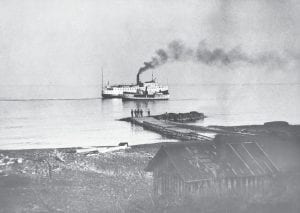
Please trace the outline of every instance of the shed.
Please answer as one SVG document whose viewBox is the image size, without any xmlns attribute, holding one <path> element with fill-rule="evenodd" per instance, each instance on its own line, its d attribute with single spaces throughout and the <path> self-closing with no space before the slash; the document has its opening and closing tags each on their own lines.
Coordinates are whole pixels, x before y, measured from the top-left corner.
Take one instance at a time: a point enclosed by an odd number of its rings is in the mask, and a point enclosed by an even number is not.
<svg viewBox="0 0 300 213">
<path fill-rule="evenodd" d="M 248 191 L 252 188 L 258 188 L 265 184 L 270 177 L 275 174 L 278 170 L 268 155 L 257 142 L 251 142 L 240 142 L 220 144 L 210 142 L 206 143 L 192 142 L 183 142 L 175 144 L 163 145 L 158 151 L 154 157 L 149 163 L 145 170 L 149 172 L 153 172 L 153 191 L 155 196 L 168 195 L 175 195 L 179 196 L 191 193 L 203 194 L 214 193 L 226 193 L 234 190 L 242 192 Z"/>
</svg>

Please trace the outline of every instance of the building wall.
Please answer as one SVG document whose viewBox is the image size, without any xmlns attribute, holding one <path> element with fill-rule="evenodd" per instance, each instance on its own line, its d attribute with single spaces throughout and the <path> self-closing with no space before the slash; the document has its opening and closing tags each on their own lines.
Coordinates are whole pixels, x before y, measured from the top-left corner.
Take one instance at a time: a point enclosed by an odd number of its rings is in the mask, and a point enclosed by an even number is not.
<svg viewBox="0 0 300 213">
<path fill-rule="evenodd" d="M 245 195 L 259 192 L 263 192 L 267 190 L 272 180 L 272 176 L 260 176 L 238 177 L 225 177 L 217 179 L 213 178 L 206 180 L 202 180 L 191 182 L 184 182 L 180 176 L 165 152 L 163 150 L 158 157 L 159 159 L 153 170 L 153 192 L 155 197 L 166 196 L 183 196 L 189 194 L 196 194 L 205 196 L 210 195 L 217 195 L 221 196 L 232 193 Z"/>
<path fill-rule="evenodd" d="M 154 195 L 156 196 L 178 194 L 178 196 L 181 189 L 182 191 L 183 183 L 183 182 L 180 177 L 177 173 L 171 162 L 170 162 L 168 158 L 164 158 L 164 160 L 162 160 L 161 164 L 156 167 L 153 172 L 153 177 Z"/>
<path fill-rule="evenodd" d="M 193 182 L 184 182 L 178 174 L 174 170 L 171 172 L 167 172 L 163 170 L 158 170 L 158 169 L 154 171 L 153 179 L 154 183 L 154 196 L 157 197 L 163 196 L 170 197 L 178 196 L 177 197 L 188 195 L 195 194 L 202 196 L 207 196 L 211 195 L 218 196 L 224 196 L 232 194 L 240 194 L 244 196 L 250 195 L 256 193 L 263 193 L 269 189 L 271 182 L 271 177 L 267 176 L 259 177 L 254 176 L 248 177 L 225 178 L 219 179 L 201 180 Z"/>
</svg>

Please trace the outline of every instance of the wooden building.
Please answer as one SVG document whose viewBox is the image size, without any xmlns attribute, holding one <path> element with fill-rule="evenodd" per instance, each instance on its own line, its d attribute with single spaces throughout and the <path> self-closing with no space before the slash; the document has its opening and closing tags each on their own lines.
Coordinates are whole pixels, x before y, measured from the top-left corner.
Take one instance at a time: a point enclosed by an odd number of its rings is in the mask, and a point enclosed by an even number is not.
<svg viewBox="0 0 300 213">
<path fill-rule="evenodd" d="M 149 172 L 153 172 L 153 192 L 156 197 L 165 196 L 181 196 L 189 194 L 208 195 L 213 193 L 219 195 L 226 193 L 249 193 L 260 190 L 264 190 L 274 175 L 279 171 L 270 157 L 261 146 L 258 142 L 243 140 L 235 141 L 231 143 L 229 138 L 225 136 L 226 141 L 219 137 L 213 142 L 204 143 L 194 142 L 188 142 L 163 145 L 149 163 L 145 170 Z"/>
</svg>

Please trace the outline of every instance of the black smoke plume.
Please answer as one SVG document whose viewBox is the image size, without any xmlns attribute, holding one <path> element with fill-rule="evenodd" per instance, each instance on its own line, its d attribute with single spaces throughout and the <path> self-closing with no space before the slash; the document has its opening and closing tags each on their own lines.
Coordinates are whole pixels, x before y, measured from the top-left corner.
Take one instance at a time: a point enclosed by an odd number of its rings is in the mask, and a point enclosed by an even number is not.
<svg viewBox="0 0 300 213">
<path fill-rule="evenodd" d="M 259 54 L 255 55 L 249 55 L 242 51 L 241 48 L 237 47 L 227 51 L 221 48 L 216 48 L 212 49 L 208 48 L 205 41 L 201 41 L 196 48 L 190 48 L 185 45 L 182 41 L 175 40 L 168 44 L 167 49 L 160 49 L 156 50 L 155 55 L 150 61 L 144 62 L 144 66 L 140 68 L 138 74 L 140 74 L 149 69 L 153 69 L 164 64 L 168 62 L 181 61 L 193 61 L 199 63 L 205 64 L 210 66 L 215 65 L 220 65 L 225 66 L 239 62 L 241 62 L 256 65 L 262 65 L 271 64 L 275 65 L 279 67 L 285 64 L 287 62 L 274 52 L 263 52 Z"/>
</svg>

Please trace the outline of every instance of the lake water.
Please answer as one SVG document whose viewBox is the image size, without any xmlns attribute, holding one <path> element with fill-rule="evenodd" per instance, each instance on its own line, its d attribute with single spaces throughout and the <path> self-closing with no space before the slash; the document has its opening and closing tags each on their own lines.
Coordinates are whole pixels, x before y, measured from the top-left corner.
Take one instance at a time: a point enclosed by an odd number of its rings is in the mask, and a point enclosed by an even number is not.
<svg viewBox="0 0 300 213">
<path fill-rule="evenodd" d="M 130 116 L 130 110 L 136 108 L 150 109 L 152 114 L 158 114 L 168 112 L 180 112 L 197 111 L 205 113 L 208 117 L 203 121 L 198 122 L 197 125 L 228 125 L 261 124 L 267 121 L 284 120 L 292 124 L 300 124 L 300 103 L 299 99 L 300 85 L 275 84 L 263 85 L 250 85 L 170 85 L 171 98 L 169 101 L 127 102 L 117 99 L 53 100 L 19 101 L 0 101 L 0 149 L 17 149 L 85 146 L 116 145 L 120 142 L 128 142 L 132 144 L 154 143 L 164 141 L 172 141 L 157 134 L 125 122 L 117 121 L 117 119 Z"/>
</svg>

